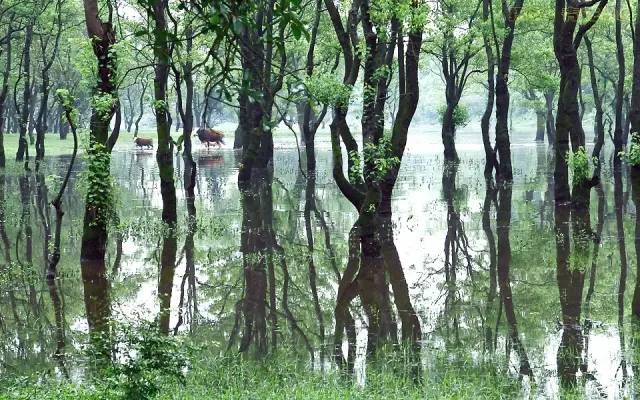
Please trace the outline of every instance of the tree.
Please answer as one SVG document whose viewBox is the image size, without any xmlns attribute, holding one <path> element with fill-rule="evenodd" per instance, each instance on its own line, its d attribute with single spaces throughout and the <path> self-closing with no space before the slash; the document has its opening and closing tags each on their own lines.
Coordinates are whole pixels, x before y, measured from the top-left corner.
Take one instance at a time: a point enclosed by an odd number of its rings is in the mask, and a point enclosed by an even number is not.
<svg viewBox="0 0 640 400">
<path fill-rule="evenodd" d="M 107 228 L 111 205 L 109 173 L 110 159 L 110 153 L 115 143 L 115 137 L 109 133 L 109 126 L 117 108 L 116 64 L 114 47 L 116 43 L 116 39 L 113 23 L 113 5 L 107 1 L 107 17 L 106 21 L 101 18 L 97 0 L 84 0 L 85 23 L 97 64 L 96 75 L 96 84 L 92 100 L 89 140 L 89 167 L 94 175 L 89 178 L 89 185 L 86 200 L 81 254 L 82 258 L 89 261 L 104 262 L 107 242 Z"/>
<path fill-rule="evenodd" d="M 586 33 L 598 20 L 608 0 L 600 0 L 595 2 L 579 3 L 573 0 L 556 0 L 554 23 L 554 50 L 560 69 L 561 77 L 556 126 L 555 182 L 555 197 L 557 202 L 566 202 L 571 200 L 571 192 L 569 186 L 567 156 L 569 152 L 569 143 L 571 143 L 571 150 L 575 153 L 585 146 L 585 135 L 580 117 L 578 101 L 578 92 L 581 81 L 581 73 L 577 55 L 577 51 Z M 576 200 L 581 203 L 589 201 L 588 190 L 595 182 L 587 180 L 583 182 L 574 182 L 574 189 L 578 189 Z M 589 19 L 584 23 L 577 27 L 581 9 L 594 4 L 598 4 Z"/>
<path fill-rule="evenodd" d="M 471 63 L 473 59 L 483 48 L 479 44 L 480 34 L 478 27 L 481 2 L 471 2 L 463 0 L 439 0 L 436 4 L 434 11 L 435 15 L 435 36 L 430 43 L 429 52 L 437 59 L 445 85 L 445 105 L 439 112 L 442 125 L 442 137 L 444 148 L 444 157 L 446 161 L 458 162 L 459 160 L 455 146 L 455 135 L 457 126 L 465 124 L 464 111 L 459 103 L 469 79 L 472 74 L 480 71 L 474 69 Z"/>
</svg>

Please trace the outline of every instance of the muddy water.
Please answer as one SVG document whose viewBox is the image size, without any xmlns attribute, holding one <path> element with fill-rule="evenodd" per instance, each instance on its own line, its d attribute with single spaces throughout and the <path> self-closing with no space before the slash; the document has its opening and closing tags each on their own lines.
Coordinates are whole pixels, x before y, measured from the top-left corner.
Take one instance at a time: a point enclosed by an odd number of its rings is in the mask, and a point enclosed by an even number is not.
<svg viewBox="0 0 640 400">
<path fill-rule="evenodd" d="M 252 190 L 237 188 L 238 155 L 229 149 L 213 150 L 197 149 L 196 230 L 190 232 L 184 195 L 179 191 L 180 224 L 173 266 L 163 262 L 167 244 L 162 236 L 160 183 L 153 153 L 126 149 L 115 152 L 112 159 L 117 215 L 109 239 L 109 254 L 103 265 L 80 264 L 79 251 L 83 213 L 82 166 L 78 166 L 64 204 L 63 249 L 59 277 L 53 285 L 44 281 L 45 260 L 49 250 L 53 213 L 47 205 L 68 160 L 64 157 L 52 159 L 41 174 L 10 169 L 3 175 L 5 220 L 0 230 L 2 259 L 0 285 L 0 373 L 18 376 L 46 371 L 81 379 L 88 357 L 85 351 L 89 331 L 108 330 L 109 321 L 159 320 L 173 334 L 203 334 L 222 349 L 271 352 L 274 346 L 293 347 L 317 368 L 333 367 L 334 312 L 339 284 L 347 267 L 350 230 L 358 215 L 332 182 L 329 142 L 318 140 L 318 174 L 312 182 L 300 170 L 294 140 L 276 140 L 275 171 Z M 581 384 L 588 398 L 621 398 L 634 392 L 634 371 L 637 365 L 636 330 L 630 311 L 636 276 L 634 237 L 635 210 L 627 168 L 615 175 L 607 158 L 604 162 L 602 184 L 592 191 L 587 238 L 577 239 L 566 210 L 553 204 L 553 164 L 547 146 L 531 143 L 529 135 L 514 138 L 513 150 L 515 185 L 499 190 L 484 183 L 483 150 L 477 134 L 461 134 L 457 141 L 468 143 L 458 149 L 462 162 L 458 167 L 444 165 L 436 135 L 415 133 L 410 139 L 394 195 L 392 247 L 399 257 L 399 273 L 387 283 L 389 304 L 393 304 L 390 342 L 402 337 L 399 298 L 405 294 L 418 317 L 421 336 L 418 342 L 421 369 L 429 373 L 461 363 L 493 364 L 521 388 L 517 397 L 545 398 L 557 396 L 562 385 Z M 360 384 L 366 384 L 367 317 L 359 300 L 349 308 L 356 329 L 355 372 Z M 181 159 L 177 157 L 177 187 L 181 187 Z M 342 348 L 346 359 L 348 350 L 346 334 Z"/>
</svg>

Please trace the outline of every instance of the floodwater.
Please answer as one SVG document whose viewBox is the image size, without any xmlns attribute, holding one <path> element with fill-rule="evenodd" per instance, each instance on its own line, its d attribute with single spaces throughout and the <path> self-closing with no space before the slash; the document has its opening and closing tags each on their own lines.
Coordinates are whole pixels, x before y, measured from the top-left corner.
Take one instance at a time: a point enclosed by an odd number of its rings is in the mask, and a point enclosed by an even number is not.
<svg viewBox="0 0 640 400">
<path fill-rule="evenodd" d="M 300 172 L 295 141 L 277 138 L 273 176 L 264 177 L 258 189 L 237 189 L 238 155 L 229 149 L 209 150 L 197 148 L 196 231 L 187 230 L 187 207 L 182 189 L 181 164 L 176 167 L 180 221 L 173 268 L 167 265 L 162 251 L 172 244 L 162 239 L 160 182 L 153 152 L 122 149 L 112 155 L 112 171 L 116 188 L 117 223 L 110 234 L 108 256 L 105 265 L 81 265 L 79 256 L 83 213 L 81 164 L 62 203 L 65 211 L 59 278 L 52 284 L 43 279 L 55 215 L 47 205 L 69 159 L 53 157 L 41 174 L 10 168 L 3 176 L 5 217 L 0 230 L 0 373 L 16 376 L 53 371 L 56 375 L 82 379 L 89 332 L 107 321 L 158 320 L 170 333 L 187 334 L 203 330 L 223 349 L 270 352 L 273 345 L 294 347 L 310 361 L 309 368 L 333 368 L 334 315 L 340 282 L 347 268 L 350 231 L 358 215 L 333 182 L 328 138 L 323 132 L 318 139 L 318 174 L 314 182 Z M 505 393 L 505 397 L 556 398 L 562 385 L 581 384 L 587 398 L 626 398 L 636 393 L 635 377 L 640 360 L 637 327 L 630 312 L 636 278 L 635 229 L 636 211 L 627 167 L 614 174 L 609 157 L 604 160 L 601 185 L 592 190 L 588 241 L 575 244 L 567 211 L 553 206 L 553 163 L 546 145 L 532 143 L 532 135 L 516 135 L 512 144 L 515 180 L 512 187 L 499 190 L 487 186 L 483 178 L 484 155 L 478 133 L 461 133 L 458 138 L 459 167 L 444 166 L 437 133 L 412 132 L 393 198 L 392 237 L 382 254 L 400 256 L 394 273 L 384 285 L 386 304 L 392 304 L 389 341 L 402 340 L 402 307 L 415 309 L 420 336 L 412 348 L 419 352 L 420 368 L 427 374 L 457 363 L 490 366 L 518 384 L 519 393 Z M 345 359 L 352 350 L 356 380 L 366 386 L 367 320 L 362 301 L 356 297 L 348 308 L 356 330 L 355 352 L 344 334 L 341 349 Z"/>
</svg>

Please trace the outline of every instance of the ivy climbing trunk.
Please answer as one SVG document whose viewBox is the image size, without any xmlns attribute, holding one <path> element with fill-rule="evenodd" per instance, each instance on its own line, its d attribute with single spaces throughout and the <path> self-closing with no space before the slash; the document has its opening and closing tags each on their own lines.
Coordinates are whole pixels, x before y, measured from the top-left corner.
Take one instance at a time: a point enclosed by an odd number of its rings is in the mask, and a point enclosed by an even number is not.
<svg viewBox="0 0 640 400">
<path fill-rule="evenodd" d="M 104 22 L 100 17 L 97 0 L 83 0 L 85 19 L 88 34 L 92 41 L 93 52 L 97 61 L 97 84 L 95 89 L 90 122 L 88 165 L 91 175 L 89 179 L 85 207 L 81 248 L 81 258 L 86 261 L 88 266 L 97 265 L 104 265 L 107 241 L 108 216 L 112 205 L 104 191 L 110 190 L 110 153 L 111 149 L 108 145 L 110 121 L 115 112 L 116 94 L 116 72 L 115 53 L 113 49 L 115 42 L 115 33 L 110 19 Z"/>
</svg>

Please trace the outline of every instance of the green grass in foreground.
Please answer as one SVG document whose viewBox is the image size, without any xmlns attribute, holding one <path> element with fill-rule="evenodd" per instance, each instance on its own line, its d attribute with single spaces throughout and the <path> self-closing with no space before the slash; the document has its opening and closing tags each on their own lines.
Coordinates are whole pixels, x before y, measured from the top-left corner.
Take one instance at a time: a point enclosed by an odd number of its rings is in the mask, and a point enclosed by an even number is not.
<svg viewBox="0 0 640 400">
<path fill-rule="evenodd" d="M 518 381 L 503 373 L 498 373 L 492 366 L 466 365 L 452 366 L 423 377 L 422 383 L 416 384 L 408 377 L 390 370 L 376 370 L 370 367 L 367 371 L 367 384 L 363 387 L 356 384 L 352 380 L 341 376 L 336 371 L 320 373 L 309 370 L 308 366 L 298 364 L 284 357 L 271 358 L 261 362 L 244 360 L 237 356 L 204 359 L 193 364 L 185 382 L 163 382 L 163 377 L 150 375 L 144 378 L 160 381 L 160 392 L 146 398 L 163 399 L 308 399 L 312 400 L 331 399 L 509 399 L 523 398 Z M 113 383 L 118 377 L 113 377 L 89 385 L 65 383 L 40 378 L 36 380 L 26 379 L 16 382 L 0 395 L 0 399 L 68 400 L 131 399 L 135 396 L 128 396 Z M 562 393 L 564 399 L 583 398 L 580 393 Z"/>
</svg>

